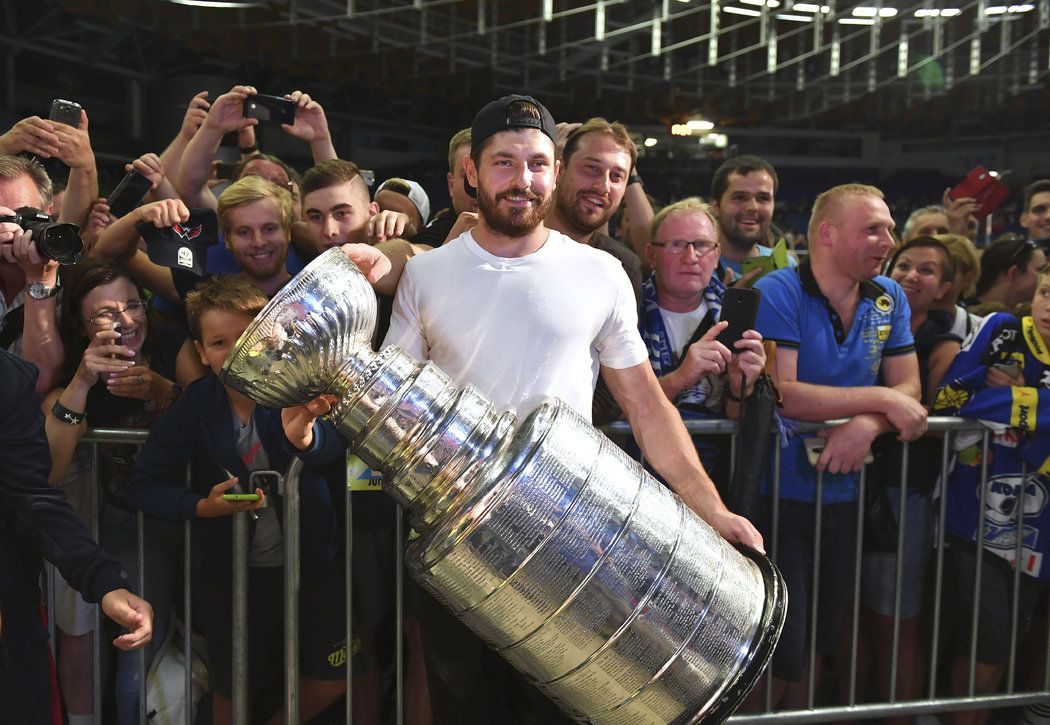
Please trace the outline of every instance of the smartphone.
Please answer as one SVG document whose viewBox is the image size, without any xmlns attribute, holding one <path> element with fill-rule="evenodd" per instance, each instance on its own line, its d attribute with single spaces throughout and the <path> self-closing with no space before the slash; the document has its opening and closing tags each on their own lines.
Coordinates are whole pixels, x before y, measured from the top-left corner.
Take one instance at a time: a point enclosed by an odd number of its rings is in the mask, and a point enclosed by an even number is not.
<svg viewBox="0 0 1050 725">
<path fill-rule="evenodd" d="M 374 170 L 368 169 L 359 169 L 359 172 L 367 187 L 371 188 L 375 186 L 376 179 Z"/>
<path fill-rule="evenodd" d="M 722 304 L 719 321 L 728 321 L 729 325 L 718 335 L 717 340 L 727 347 L 732 352 L 736 352 L 734 345 L 743 335 L 746 330 L 754 328 L 761 294 L 759 290 L 747 288 L 730 288 L 725 291 Z"/>
<path fill-rule="evenodd" d="M 811 466 L 816 467 L 817 463 L 826 443 L 825 437 L 810 437 L 804 439 L 803 443 L 806 449 L 807 458 Z M 863 460 L 863 464 L 870 464 L 874 462 L 873 454 L 869 451 Z"/>
<path fill-rule="evenodd" d="M 133 168 L 118 184 L 106 201 L 110 209 L 110 214 L 119 219 L 134 210 L 152 187 L 151 180 Z"/>
<path fill-rule="evenodd" d="M 77 128 L 79 128 L 82 108 L 78 103 L 61 99 L 54 99 L 52 103 L 49 119 L 50 120 Z"/>
<path fill-rule="evenodd" d="M 243 103 L 243 114 L 245 118 L 257 118 L 262 123 L 273 125 L 294 124 L 295 118 L 296 104 L 291 100 L 281 97 L 258 94 L 246 98 Z"/>
<path fill-rule="evenodd" d="M 988 170 L 982 166 L 977 166 L 969 172 L 958 185 L 949 191 L 948 196 L 953 200 L 961 198 L 972 198 L 981 205 L 974 215 L 978 220 L 983 219 L 1000 206 L 1009 196 L 1010 190 L 999 180 L 1003 174 Z"/>
<path fill-rule="evenodd" d="M 250 501 L 252 502 L 260 500 L 260 495 L 255 493 L 228 493 L 223 495 L 223 499 L 227 501 Z"/>
</svg>

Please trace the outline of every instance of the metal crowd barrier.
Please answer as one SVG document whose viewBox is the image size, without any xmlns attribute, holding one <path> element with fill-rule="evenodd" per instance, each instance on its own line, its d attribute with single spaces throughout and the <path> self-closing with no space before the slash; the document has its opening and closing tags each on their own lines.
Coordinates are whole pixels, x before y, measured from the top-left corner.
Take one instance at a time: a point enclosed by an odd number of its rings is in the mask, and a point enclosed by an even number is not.
<svg viewBox="0 0 1050 725">
<path fill-rule="evenodd" d="M 853 604 L 850 616 L 850 664 L 847 702 L 830 705 L 817 702 L 814 675 L 819 598 L 811 597 L 807 707 L 799 710 L 773 710 L 768 693 L 763 713 L 734 715 L 728 722 L 743 724 L 772 722 L 809 723 L 1021 706 L 1037 703 L 1050 703 L 1050 631 L 1048 627 L 1042 688 L 1019 692 L 1016 667 L 1019 625 L 1017 593 L 1020 585 L 1021 569 L 1014 566 L 1010 653 L 1005 684 L 997 693 L 981 694 L 974 691 L 979 606 L 983 556 L 975 556 L 975 600 L 970 619 L 968 694 L 961 697 L 938 695 L 938 681 L 946 541 L 943 527 L 938 523 L 933 564 L 934 606 L 925 699 L 902 701 L 896 696 L 901 618 L 900 605 L 903 563 L 904 526 L 899 527 L 897 544 L 892 654 L 888 701 L 858 702 L 857 664 L 866 477 L 862 471 L 858 496 Z M 299 560 L 298 480 L 303 464 L 296 458 L 284 480 L 285 610 L 285 723 L 299 723 Z M 248 722 L 247 643 L 247 512 L 235 515 L 235 548 L 243 554 L 234 560 L 234 723 Z M 930 417 L 929 432 L 941 435 L 941 480 L 951 464 L 955 437 L 960 432 L 979 432 L 983 442 L 982 484 L 987 482 L 987 455 L 993 431 L 977 421 L 944 417 Z M 402 546 L 404 540 L 401 511 L 397 509 L 397 562 L 395 602 L 396 723 L 404 723 Z M 345 722 L 352 723 L 353 634 L 352 621 L 352 494 L 347 486 L 345 500 L 346 527 L 345 536 L 347 658 Z M 148 431 L 93 429 L 83 441 L 91 447 L 92 534 L 99 538 L 98 445 L 108 443 L 144 443 Z M 183 574 L 185 702 L 192 703 L 191 599 L 192 587 L 190 523 L 183 525 Z M 95 723 L 102 723 L 101 613 L 96 606 L 93 655 Z M 737 448 L 737 425 L 734 421 L 712 420 L 686 422 L 691 435 L 730 435 L 730 452 Z M 817 475 L 813 590 L 819 588 L 823 476 Z M 145 654 L 139 653 L 139 721 L 147 722 Z M 905 521 L 909 445 L 904 443 L 899 521 Z M 143 515 L 138 513 L 139 581 L 131 583 L 141 592 L 144 578 Z M 774 437 L 772 495 L 779 501 L 779 449 Z M 775 561 L 780 506 L 773 507 L 771 541 L 766 543 Z M 611 436 L 631 435 L 628 423 L 614 423 L 602 429 Z M 844 421 L 833 421 L 827 424 L 802 424 L 799 433 L 815 431 Z M 939 495 L 937 523 L 945 519 L 945 497 Z M 49 581 L 48 594 L 49 611 L 54 612 L 54 589 Z M 1018 507 L 1018 533 L 1023 525 L 1024 505 Z M 192 725 L 192 707 L 186 707 L 185 724 Z M 766 672 L 767 693 L 771 692 L 772 673 Z M 984 510 L 986 486 L 982 485 L 980 510 Z M 54 643 L 54 616 L 48 616 Z M 1016 536 L 1018 556 L 1023 537 Z"/>
</svg>

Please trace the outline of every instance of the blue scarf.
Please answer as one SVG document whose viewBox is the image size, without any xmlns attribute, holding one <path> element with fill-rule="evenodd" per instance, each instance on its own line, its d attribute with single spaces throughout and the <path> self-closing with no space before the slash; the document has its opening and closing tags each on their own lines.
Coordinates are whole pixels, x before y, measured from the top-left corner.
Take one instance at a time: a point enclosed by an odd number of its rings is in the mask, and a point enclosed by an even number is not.
<svg viewBox="0 0 1050 725">
<path fill-rule="evenodd" d="M 639 316 L 640 332 L 650 354 L 650 361 L 657 377 L 668 374 L 678 367 L 680 351 L 672 349 L 670 339 L 658 303 L 654 276 L 650 276 L 642 285 L 642 308 Z M 674 402 L 684 418 L 707 418 L 723 415 L 724 376 L 708 376 L 702 378 L 693 386 L 683 391 Z M 704 323 L 714 324 L 720 313 L 725 287 L 713 274 L 703 293 L 708 309 Z"/>
</svg>

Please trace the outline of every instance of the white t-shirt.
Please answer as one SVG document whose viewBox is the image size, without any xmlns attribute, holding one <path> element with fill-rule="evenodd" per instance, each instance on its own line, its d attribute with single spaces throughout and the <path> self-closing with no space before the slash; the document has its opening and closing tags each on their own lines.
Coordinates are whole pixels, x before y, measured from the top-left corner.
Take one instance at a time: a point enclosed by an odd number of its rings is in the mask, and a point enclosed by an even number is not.
<svg viewBox="0 0 1050 725">
<path fill-rule="evenodd" d="M 669 339 L 672 351 L 677 355 L 681 354 L 685 345 L 691 338 L 696 329 L 703 321 L 707 313 L 709 306 L 705 300 L 701 300 L 700 306 L 690 312 L 672 312 L 661 307 L 660 311 Z"/>
<path fill-rule="evenodd" d="M 399 282 L 391 322 L 384 346 L 396 345 L 421 360 L 432 360 L 459 384 L 472 384 L 499 409 L 514 409 L 520 416 L 528 413 L 547 396 L 559 397 L 590 421 L 592 396 L 600 365 L 621 370 L 645 362 L 649 356 L 638 331 L 634 293 L 620 263 L 607 253 L 576 242 L 552 229 L 546 242 L 537 252 L 520 258 L 501 258 L 482 249 L 469 231 L 441 247 L 410 259 Z"/>
</svg>

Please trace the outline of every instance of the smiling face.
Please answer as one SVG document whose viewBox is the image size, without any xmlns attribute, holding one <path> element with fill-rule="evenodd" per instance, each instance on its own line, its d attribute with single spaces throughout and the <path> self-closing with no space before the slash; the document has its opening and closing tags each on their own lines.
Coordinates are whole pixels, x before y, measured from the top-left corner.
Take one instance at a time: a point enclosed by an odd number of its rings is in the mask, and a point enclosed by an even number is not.
<svg viewBox="0 0 1050 725">
<path fill-rule="evenodd" d="M 914 247 L 905 250 L 899 254 L 890 276 L 900 284 L 906 295 L 913 315 L 927 312 L 934 302 L 944 297 L 950 286 L 950 281 L 943 280 L 943 269 L 944 257 L 948 252 L 932 247 Z"/>
<path fill-rule="evenodd" d="M 314 250 L 319 254 L 329 248 L 347 243 L 363 243 L 367 242 L 365 231 L 368 220 L 380 211 L 378 205 L 369 201 L 367 188 L 359 176 L 349 181 L 309 192 L 304 200 L 305 216 Z"/>
<path fill-rule="evenodd" d="M 687 311 L 698 306 L 719 259 L 717 246 L 710 253 L 700 256 L 693 245 L 688 246 L 679 254 L 672 253 L 671 243 L 679 240 L 687 242 L 701 241 L 717 245 L 718 233 L 710 218 L 704 213 L 698 211 L 672 212 L 664 219 L 657 230 L 654 241 L 665 246 L 647 245 L 647 260 L 655 275 L 657 290 L 661 306 L 677 311 Z"/>
<path fill-rule="evenodd" d="M 1050 192 L 1040 192 L 1032 195 L 1028 209 L 1021 214 L 1020 222 L 1022 226 L 1028 230 L 1030 239 L 1041 239 L 1050 238 Z"/>
<path fill-rule="evenodd" d="M 105 318 L 111 317 L 120 325 L 121 339 L 118 343 L 132 349 L 135 358 L 139 358 L 148 332 L 146 313 L 138 289 L 131 280 L 121 277 L 110 282 L 93 288 L 82 298 L 80 306 L 81 318 L 90 341 L 98 331 L 113 329 L 114 323 Z"/>
<path fill-rule="evenodd" d="M 283 225 L 281 212 L 276 202 L 268 197 L 254 202 L 229 210 L 226 242 L 235 260 L 248 276 L 262 284 L 286 275 L 285 262 L 289 240 Z"/>
<path fill-rule="evenodd" d="M 886 203 L 879 197 L 869 194 L 851 194 L 837 201 L 819 226 L 820 241 L 836 268 L 845 276 L 857 282 L 872 278 L 880 272 L 887 257 L 894 247 L 894 239 L 891 233 L 895 225 Z"/>
<path fill-rule="evenodd" d="M 741 251 L 750 251 L 755 244 L 767 242 L 774 208 L 774 184 L 772 176 L 766 171 L 758 170 L 747 174 L 731 173 L 728 178 L 728 185 L 721 199 L 715 200 L 714 206 L 724 240 Z"/>
<path fill-rule="evenodd" d="M 559 177 L 556 194 L 556 208 L 559 215 L 572 229 L 574 234 L 585 236 L 602 227 L 612 216 L 619 207 L 623 199 L 631 167 L 631 156 L 622 143 L 612 136 L 601 132 L 591 132 L 583 135 L 578 141 L 575 150 Z"/>
<path fill-rule="evenodd" d="M 500 131 L 487 139 L 476 165 L 469 156 L 466 161 L 467 180 L 478 189 L 478 205 L 481 222 L 497 235 L 513 239 L 526 236 L 541 224 L 550 208 L 557 171 L 554 155 L 554 142 L 538 129 Z"/>
</svg>

